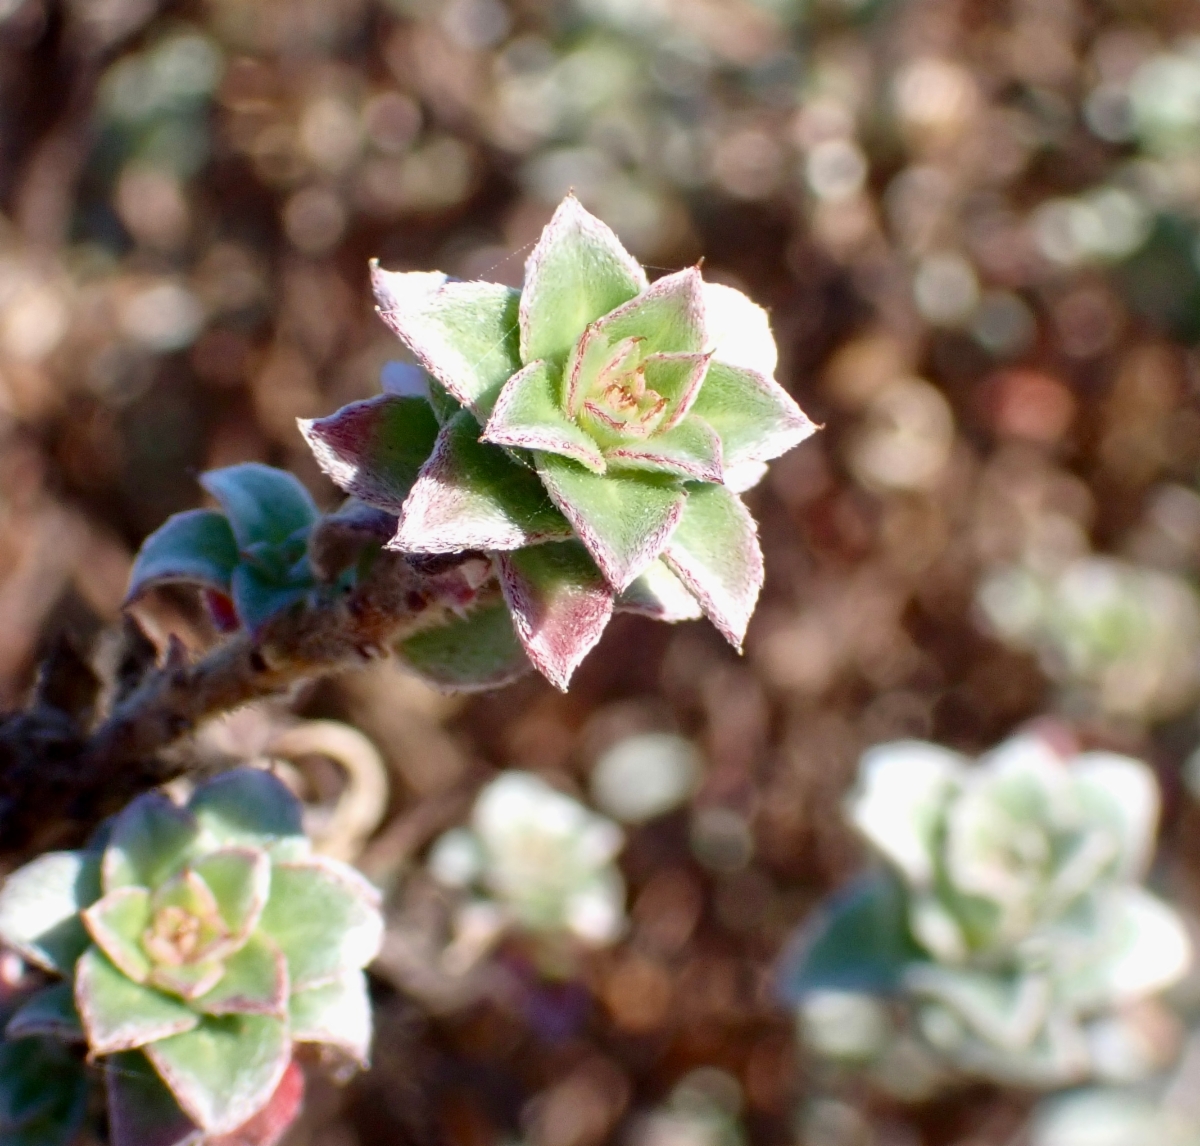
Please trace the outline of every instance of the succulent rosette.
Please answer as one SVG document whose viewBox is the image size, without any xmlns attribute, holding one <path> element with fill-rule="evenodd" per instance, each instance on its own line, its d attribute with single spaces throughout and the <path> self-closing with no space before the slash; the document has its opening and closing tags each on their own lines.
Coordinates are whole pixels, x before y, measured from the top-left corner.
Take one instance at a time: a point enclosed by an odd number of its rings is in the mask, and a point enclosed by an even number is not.
<svg viewBox="0 0 1200 1146">
<path fill-rule="evenodd" d="M 518 640 L 509 644 L 560 688 L 599 638 L 615 609 L 629 609 L 670 621 L 707 615 L 730 642 L 740 646 L 761 585 L 763 570 L 755 523 L 738 495 L 761 478 L 766 463 L 812 434 L 813 425 L 773 377 L 777 354 L 766 313 L 735 289 L 703 281 L 698 267 L 667 275 L 652 283 L 609 228 L 569 197 L 558 208 L 526 262 L 524 288 L 451 280 L 441 273 L 372 271 L 380 313 L 430 377 L 397 365 L 385 374 L 385 394 L 301 425 L 320 463 L 343 489 L 400 519 L 391 547 L 413 554 L 485 553 L 493 560 L 504 603 L 479 610 L 476 623 L 498 651 L 505 609 Z M 476 641 L 472 624 L 462 623 L 449 639 L 463 647 Z M 439 650 L 416 649 L 417 662 Z"/>
<path fill-rule="evenodd" d="M 377 950 L 383 926 L 375 890 L 349 866 L 312 853 L 300 826 L 300 804 L 278 780 L 263 770 L 237 769 L 200 786 L 184 807 L 157 792 L 138 797 L 115 819 L 101 849 L 46 854 L 9 876 L 0 892 L 0 938 L 33 963 L 64 978 L 37 993 L 10 1019 L 5 1034 L 10 1040 L 37 1036 L 85 1042 L 89 1058 L 104 1064 L 110 1116 L 119 1127 L 157 1104 L 171 1113 L 147 1115 L 163 1134 L 168 1123 L 179 1126 L 178 1140 L 227 1134 L 264 1110 L 286 1080 L 296 1044 L 317 1043 L 363 1066 L 367 1062 L 372 1025 L 363 968 Z M 136 1125 L 130 1125 L 128 1143 L 138 1141 Z"/>
<path fill-rule="evenodd" d="M 974 763 L 940 746 L 914 741 L 882 745 L 867 752 L 849 809 L 852 821 L 889 865 L 890 877 L 872 877 L 835 904 L 805 940 L 791 970 L 790 994 L 800 999 L 832 988 L 904 999 L 923 1044 L 960 1070 L 1010 1083 L 1055 1087 L 1101 1072 L 1115 1042 L 1133 1037 L 1121 1027 L 1123 1012 L 1183 978 L 1192 960 L 1188 934 L 1177 912 L 1140 885 L 1150 863 L 1158 817 L 1158 793 L 1151 770 L 1137 760 L 1101 751 L 1064 756 L 1041 734 L 1017 736 Z"/>
</svg>

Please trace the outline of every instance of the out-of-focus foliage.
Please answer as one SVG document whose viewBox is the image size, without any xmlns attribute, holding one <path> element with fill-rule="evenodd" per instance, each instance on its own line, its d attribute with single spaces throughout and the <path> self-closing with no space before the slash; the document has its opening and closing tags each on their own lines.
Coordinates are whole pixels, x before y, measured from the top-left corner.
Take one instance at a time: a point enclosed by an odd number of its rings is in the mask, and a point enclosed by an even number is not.
<svg viewBox="0 0 1200 1146">
<path fill-rule="evenodd" d="M 890 868 L 829 906 L 824 919 L 809 926 L 784 976 L 784 990 L 798 1002 L 801 1030 L 817 1052 L 865 1065 L 900 1093 L 919 1094 L 921 1078 L 903 1060 L 923 1051 L 930 1060 L 926 1076 L 958 1072 L 1023 1086 L 1060 1087 L 1096 1074 L 1137 1077 L 1160 1065 L 1155 1049 L 1143 1045 L 1132 1009 L 1185 976 L 1192 959 L 1185 926 L 1174 910 L 1139 886 L 1150 861 L 1158 816 L 1158 793 L 1147 766 L 1114 753 L 1063 753 L 1043 735 L 1025 733 L 974 762 L 926 742 L 904 742 L 872 748 L 864 757 L 848 815 Z"/>
</svg>

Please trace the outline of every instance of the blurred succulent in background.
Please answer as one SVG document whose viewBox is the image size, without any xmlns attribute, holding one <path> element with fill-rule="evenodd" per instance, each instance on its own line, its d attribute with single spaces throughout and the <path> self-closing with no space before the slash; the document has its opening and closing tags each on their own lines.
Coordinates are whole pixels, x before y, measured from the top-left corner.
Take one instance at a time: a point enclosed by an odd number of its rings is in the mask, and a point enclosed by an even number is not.
<svg viewBox="0 0 1200 1146">
<path fill-rule="evenodd" d="M 1004 568 L 985 578 L 978 589 L 978 605 L 989 624 L 1006 643 L 1036 653 L 1043 670 L 1061 687 L 1063 705 L 1079 713 L 1148 721 L 1176 715 L 1195 699 L 1200 687 L 1200 608 L 1194 590 L 1179 577 L 1105 557 L 1085 557 L 1070 563 L 1057 572 L 1045 573 L 1023 564 Z"/>
<path fill-rule="evenodd" d="M 832 902 L 818 923 L 805 929 L 784 974 L 783 989 L 799 1006 L 802 1031 L 816 1051 L 868 1066 L 885 1085 L 911 1093 L 922 1070 L 932 1085 L 958 1073 L 1019 1085 L 1057 1088 L 1095 1075 L 1148 1073 L 1168 1046 L 1146 1047 L 1139 1035 L 1136 1009 L 1184 975 L 1192 959 L 1188 935 L 1174 910 L 1139 886 L 1151 858 L 1158 813 L 1158 794 L 1151 771 L 1138 761 L 1108 753 L 1062 754 L 1040 733 L 1018 735 L 974 763 L 934 744 L 912 741 L 881 745 L 866 753 L 848 810 L 851 820 L 888 864 L 888 872 L 868 877 Z"/>
<path fill-rule="evenodd" d="M 618 825 L 596 814 L 530 772 L 512 771 L 501 774 L 480 792 L 473 809 L 470 827 L 453 829 L 437 839 L 428 860 L 431 873 L 444 885 L 471 890 L 476 897 L 464 905 L 465 918 L 476 921 L 487 915 L 493 939 L 509 928 L 547 942 L 549 950 L 557 950 L 563 940 L 590 946 L 607 946 L 619 936 L 625 926 L 625 887 L 614 860 L 624 841 Z"/>
<path fill-rule="evenodd" d="M 704 282 L 694 267 L 650 283 L 610 229 L 569 197 L 559 207 L 528 259 L 522 291 L 495 284 L 453 281 L 439 273 L 373 272 L 382 316 L 432 376 L 422 391 L 414 382 L 302 426 L 319 462 L 343 489 L 401 519 L 390 547 L 412 554 L 486 553 L 492 561 L 515 634 L 532 664 L 561 689 L 602 633 L 615 608 L 673 621 L 706 615 L 739 648 L 763 580 L 756 525 L 738 495 L 761 479 L 767 462 L 805 439 L 815 428 L 773 377 L 777 352 L 765 312 L 732 288 Z M 467 617 L 453 636 L 455 646 L 494 645 L 499 665 L 513 653 L 496 634 L 502 618 L 493 607 Z"/>
<path fill-rule="evenodd" d="M 372 1020 L 363 968 L 375 954 L 383 928 L 376 891 L 348 865 L 312 854 L 300 827 L 300 803 L 268 772 L 240 768 L 199 786 L 185 807 L 156 792 L 139 797 L 113 820 L 104 841 L 91 851 L 47 853 L 9 876 L 0 892 L 0 938 L 32 963 L 64 978 L 31 996 L 8 1022 L 3 1054 L 21 1060 L 60 1052 L 41 1048 L 44 1038 L 85 1045 L 89 1058 L 102 1060 L 114 1145 L 193 1141 L 229 1133 L 272 1107 L 296 1108 L 300 1076 L 292 1064 L 293 1048 L 311 1042 L 356 1065 L 367 1064 Z M 73 1110 L 61 1071 L 39 1071 L 38 1098 L 27 1109 Z"/>
</svg>

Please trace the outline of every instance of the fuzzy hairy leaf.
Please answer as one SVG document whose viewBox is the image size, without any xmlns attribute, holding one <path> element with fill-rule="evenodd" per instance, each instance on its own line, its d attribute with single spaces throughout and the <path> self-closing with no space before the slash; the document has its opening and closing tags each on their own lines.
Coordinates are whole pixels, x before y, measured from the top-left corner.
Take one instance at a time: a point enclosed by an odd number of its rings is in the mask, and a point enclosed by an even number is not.
<svg viewBox="0 0 1200 1146">
<path fill-rule="evenodd" d="M 878 873 L 863 877 L 831 899 L 816 916 L 803 925 L 782 961 L 778 977 L 778 991 L 787 1002 L 795 1004 L 810 992 L 831 990 L 889 994 L 899 990 L 906 966 L 925 957 L 908 932 L 905 895 L 897 880 L 887 873 Z"/>
<path fill-rule="evenodd" d="M 439 432 L 439 423 L 427 399 L 385 395 L 349 404 L 326 418 L 299 422 L 300 428 L 323 471 L 345 492 L 398 515 L 434 445 Z"/>
<path fill-rule="evenodd" d="M 538 449 L 571 458 L 595 473 L 604 473 L 605 461 L 594 439 L 567 417 L 561 406 L 561 370 L 545 361 L 533 361 L 511 378 L 501 392 L 483 434 L 483 440 L 499 445 L 523 449 Z"/>
<path fill-rule="evenodd" d="M 205 845 L 209 847 L 242 847 L 274 849 L 281 840 L 291 849 L 307 850 L 308 844 L 302 828 L 302 805 L 278 777 L 265 770 L 241 767 L 218 776 L 200 786 L 189 800 L 188 808 L 202 831 Z"/>
<path fill-rule="evenodd" d="M 817 429 L 782 387 L 766 374 L 714 360 L 710 364 L 704 381 L 692 407 L 692 412 L 710 424 L 721 439 L 725 466 L 732 467 L 748 462 L 765 462 L 781 455 L 809 437 Z"/>
<path fill-rule="evenodd" d="M 550 500 L 534 473 L 511 459 L 502 448 L 479 442 L 479 424 L 464 411 L 443 430 L 434 452 L 420 475 L 406 504 L 392 548 L 419 553 L 455 552 L 472 549 L 507 550 L 570 536 L 571 528 Z"/>
<path fill-rule="evenodd" d="M 228 591 L 231 575 L 239 560 L 238 547 L 228 520 L 217 510 L 197 509 L 173 515 L 143 542 L 132 569 L 126 599 L 131 602 L 152 586 L 172 582 L 194 583 L 224 592 Z"/>
<path fill-rule="evenodd" d="M 550 454 L 535 454 L 538 473 L 550 495 L 600 568 L 606 580 L 617 592 L 624 590 L 662 551 L 682 515 L 687 494 L 677 482 L 657 475 L 618 471 L 596 476 L 572 461 Z"/>
<path fill-rule="evenodd" d="M 5 1038 L 11 1041 L 34 1036 L 46 1036 L 62 1042 L 82 1042 L 86 1038 L 75 1006 L 72 984 L 66 981 L 59 981 L 41 989 L 23 1003 L 11 1017 L 4 1031 Z"/>
<path fill-rule="evenodd" d="M 599 318 L 594 329 L 612 346 L 625 338 L 638 338 L 642 358 L 659 353 L 696 353 L 704 351 L 705 333 L 702 281 L 698 268 L 689 268 L 657 279 L 649 288 L 637 297 Z"/>
<path fill-rule="evenodd" d="M 204 1133 L 184 1112 L 141 1051 L 130 1051 L 112 1055 L 105 1060 L 105 1085 L 111 1146 L 199 1146 Z"/>
<path fill-rule="evenodd" d="M 500 580 L 506 601 L 512 613 L 513 624 L 531 662 L 556 687 L 564 692 L 575 669 L 600 638 L 613 612 L 613 593 L 582 545 L 575 541 L 547 544 L 500 556 Z"/>
<path fill-rule="evenodd" d="M 195 1000 L 195 1006 L 209 1015 L 244 1014 L 270 1015 L 286 1019 L 289 984 L 287 962 L 279 948 L 267 936 L 251 935 L 243 946 L 225 960 L 222 974 L 215 987 Z"/>
<path fill-rule="evenodd" d="M 142 948 L 141 938 L 151 919 L 151 894 L 146 888 L 130 886 L 114 889 L 82 913 L 82 918 L 93 940 L 109 959 L 124 975 L 138 983 L 145 983 L 150 973 L 150 962 Z"/>
<path fill-rule="evenodd" d="M 286 957 L 292 990 L 302 990 L 328 982 L 347 972 L 364 967 L 376 954 L 382 937 L 383 919 L 377 907 L 378 893 L 353 868 L 322 856 L 300 862 L 276 864 L 273 868 L 271 894 L 261 919 L 261 929 L 276 942 Z"/>
<path fill-rule="evenodd" d="M 438 688 L 459 691 L 499 687 L 526 673 L 531 667 L 516 633 L 507 607 L 501 600 L 475 609 L 465 617 L 451 616 L 445 624 L 420 631 L 396 645 L 397 654 L 424 678 Z"/>
<path fill-rule="evenodd" d="M 286 1021 L 264 1015 L 231 1015 L 219 1017 L 205 1016 L 194 1029 L 147 1045 L 144 1052 L 187 1116 L 211 1135 L 226 1133 L 239 1127 L 267 1105 L 291 1063 L 291 1042 Z"/>
<path fill-rule="evenodd" d="M 664 558 L 673 571 L 700 603 L 705 613 L 730 643 L 740 648 L 763 581 L 763 562 L 754 519 L 738 497 L 719 485 L 697 484 L 689 486 L 688 498 L 678 525 L 665 547 Z"/>
<path fill-rule="evenodd" d="M 647 288 L 647 280 L 641 266 L 628 254 L 610 228 L 584 210 L 572 194 L 559 205 L 526 262 L 524 287 L 520 301 L 520 352 L 522 363 L 546 358 L 560 365 L 587 324 L 617 308 Z"/>
<path fill-rule="evenodd" d="M 243 463 L 205 473 L 200 478 L 202 486 L 219 502 L 227 517 L 239 547 L 243 549 L 259 543 L 281 544 L 293 534 L 310 526 L 319 515 L 317 508 L 306 488 L 291 473 L 258 463 Z"/>
<path fill-rule="evenodd" d="M 78 913 L 101 896 L 99 856 L 91 852 L 54 852 L 45 854 L 10 874 L 0 888 L 0 939 L 29 961 L 49 971 L 67 975 L 90 941 Z"/>
<path fill-rule="evenodd" d="M 79 1135 L 87 1111 L 87 1082 L 82 1063 L 65 1048 L 49 1039 L 24 1038 L 0 1044 L 0 1141 L 6 1146 L 65 1146 Z"/>
<path fill-rule="evenodd" d="M 386 272 L 372 262 L 372 282 L 381 317 L 412 352 L 421 364 L 460 403 L 485 421 L 503 383 L 520 368 L 518 306 L 521 293 L 505 286 L 480 282 L 451 282 L 442 274 Z"/>
<path fill-rule="evenodd" d="M 191 812 L 175 804 L 162 793 L 151 792 L 139 796 L 128 805 L 113 822 L 102 863 L 102 876 L 105 893 L 128 885 L 153 889 L 180 868 L 191 855 L 197 841 L 199 826 Z"/>
<path fill-rule="evenodd" d="M 718 360 L 725 364 L 758 372 L 770 378 L 774 376 L 778 355 L 767 312 L 741 292 L 724 284 L 705 282 L 702 289 L 709 349 Z"/>
<path fill-rule="evenodd" d="M 662 429 L 668 430 L 677 425 L 689 414 L 706 376 L 711 355 L 691 353 L 660 353 L 648 355 L 643 363 L 646 384 L 665 399 L 667 404 Z"/>
<path fill-rule="evenodd" d="M 348 1055 L 359 1065 L 365 1068 L 369 1065 L 372 1024 L 371 1009 L 365 974 L 354 970 L 325 985 L 293 994 L 288 1002 L 293 1040 L 298 1043 L 316 1043 L 333 1047 Z"/>
<path fill-rule="evenodd" d="M 650 564 L 644 572 L 630 584 L 618 598 L 616 604 L 617 611 L 631 613 L 670 623 L 701 618 L 703 614 L 700 604 L 660 557 Z"/>
<path fill-rule="evenodd" d="M 680 478 L 719 483 L 723 477 L 720 441 L 714 431 L 699 417 L 692 416 L 663 432 L 641 440 L 629 440 L 605 450 L 605 458 L 614 466 L 664 473 Z"/>
<path fill-rule="evenodd" d="M 75 991 L 76 1006 L 86 1033 L 90 1052 L 100 1055 L 133 1049 L 195 1027 L 200 1018 L 183 1003 L 152 988 L 135 983 L 114 966 L 98 948 L 92 946 L 79 959 L 76 970 Z"/>
</svg>

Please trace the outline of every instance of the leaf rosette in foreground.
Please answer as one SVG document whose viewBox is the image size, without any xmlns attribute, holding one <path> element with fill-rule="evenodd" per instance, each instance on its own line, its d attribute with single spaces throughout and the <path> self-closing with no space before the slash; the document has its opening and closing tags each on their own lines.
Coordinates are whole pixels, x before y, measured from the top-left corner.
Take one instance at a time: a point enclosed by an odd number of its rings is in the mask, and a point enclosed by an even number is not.
<svg viewBox="0 0 1200 1146">
<path fill-rule="evenodd" d="M 44 1036 L 85 1043 L 89 1057 L 105 1064 L 110 1113 L 144 1107 L 144 1091 L 155 1089 L 185 1139 L 188 1133 L 211 1137 L 233 1131 L 266 1108 L 286 1077 L 296 1044 L 319 1043 L 365 1066 L 372 1026 L 363 968 L 374 956 L 383 930 L 376 891 L 351 867 L 312 853 L 300 826 L 300 804 L 278 780 L 264 771 L 239 768 L 200 786 L 185 807 L 156 792 L 139 797 L 113 821 L 102 850 L 46 854 L 12 874 L 0 890 L 0 938 L 38 966 L 67 979 L 34 995 L 9 1021 L 7 1038 Z"/>
<path fill-rule="evenodd" d="M 527 261 L 523 290 L 481 282 L 456 282 L 439 273 L 372 272 L 381 315 L 432 378 L 426 386 L 397 364 L 383 395 L 301 425 L 319 461 L 342 489 L 400 518 L 391 547 L 419 555 L 479 550 L 491 556 L 521 651 L 552 682 L 562 688 L 618 608 L 674 621 L 706 614 L 731 643 L 740 646 L 762 583 L 762 560 L 755 523 L 738 495 L 761 478 L 766 463 L 802 441 L 815 428 L 773 377 L 777 351 L 765 312 L 736 290 L 704 281 L 695 267 L 650 282 L 610 229 L 570 197 L 559 207 Z M 469 624 L 453 640 L 470 641 Z"/>
</svg>

